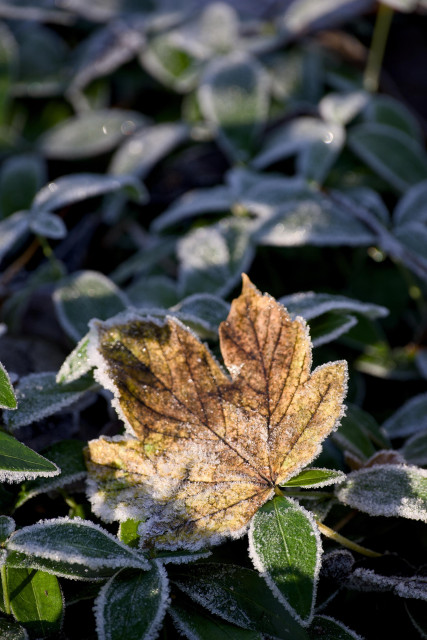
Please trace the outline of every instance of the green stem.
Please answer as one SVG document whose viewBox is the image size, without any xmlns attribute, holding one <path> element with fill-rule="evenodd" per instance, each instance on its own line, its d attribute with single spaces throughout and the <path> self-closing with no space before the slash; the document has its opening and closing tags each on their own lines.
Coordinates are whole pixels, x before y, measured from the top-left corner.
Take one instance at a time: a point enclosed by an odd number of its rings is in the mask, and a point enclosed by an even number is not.
<svg viewBox="0 0 427 640">
<path fill-rule="evenodd" d="M 0 567 L 1 580 L 3 595 L 4 606 L 5 612 L 8 616 L 11 612 L 9 594 L 7 582 L 6 568 L 5 564 Z"/>
<path fill-rule="evenodd" d="M 327 537 L 341 544 L 347 548 L 357 552 L 365 556 L 370 557 L 379 557 L 383 555 L 383 554 L 373 551 L 362 546 L 346 538 L 317 520 L 316 523 L 321 533 Z"/>
<path fill-rule="evenodd" d="M 386 45 L 394 10 L 380 2 L 378 10 L 366 67 L 364 75 L 364 87 L 367 91 L 374 92 L 378 90 L 380 75 Z"/>
<path fill-rule="evenodd" d="M 59 275 L 61 272 L 60 263 L 56 258 L 54 252 L 47 239 L 43 236 L 37 235 L 37 239 L 42 249 L 45 258 L 49 260 L 53 268 L 58 271 Z"/>
</svg>

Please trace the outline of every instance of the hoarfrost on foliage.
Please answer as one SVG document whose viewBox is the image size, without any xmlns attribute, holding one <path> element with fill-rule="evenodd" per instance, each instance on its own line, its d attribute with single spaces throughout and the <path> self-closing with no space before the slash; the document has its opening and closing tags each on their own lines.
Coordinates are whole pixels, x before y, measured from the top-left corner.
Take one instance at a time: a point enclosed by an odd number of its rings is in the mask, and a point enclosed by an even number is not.
<svg viewBox="0 0 427 640">
<path fill-rule="evenodd" d="M 427 428 L 427 392 L 413 397 L 399 408 L 396 412 L 385 421 L 382 426 L 391 438 L 398 437 L 404 437 L 423 430 Z"/>
</svg>

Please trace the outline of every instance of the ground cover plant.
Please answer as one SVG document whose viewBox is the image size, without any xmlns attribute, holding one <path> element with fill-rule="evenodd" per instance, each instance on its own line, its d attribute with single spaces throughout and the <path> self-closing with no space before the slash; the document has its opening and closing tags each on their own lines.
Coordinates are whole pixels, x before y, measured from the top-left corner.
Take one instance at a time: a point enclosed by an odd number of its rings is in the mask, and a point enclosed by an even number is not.
<svg viewBox="0 0 427 640">
<path fill-rule="evenodd" d="M 162 0 L 52 1 L 1 0 L 0 5 L 0 469 L 0 637 L 111 640 L 166 638 L 257 640 L 336 640 L 427 637 L 427 169 L 425 105 L 417 92 L 427 18 L 425 1 L 283 0 L 279 2 Z"/>
</svg>

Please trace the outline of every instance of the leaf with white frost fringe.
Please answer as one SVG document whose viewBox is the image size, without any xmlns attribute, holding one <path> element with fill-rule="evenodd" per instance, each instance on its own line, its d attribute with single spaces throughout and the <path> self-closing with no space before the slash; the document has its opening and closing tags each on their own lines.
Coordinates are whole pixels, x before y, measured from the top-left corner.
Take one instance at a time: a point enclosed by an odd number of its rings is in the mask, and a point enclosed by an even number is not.
<svg viewBox="0 0 427 640">
<path fill-rule="evenodd" d="M 307 321 L 332 311 L 339 312 L 351 312 L 359 314 L 371 319 L 381 318 L 386 316 L 390 313 L 386 307 L 369 302 L 364 302 L 344 296 L 325 293 L 306 292 L 302 292 L 280 298 L 279 302 L 285 306 L 293 318 L 299 315 L 303 316 Z"/>
<path fill-rule="evenodd" d="M 87 333 L 78 343 L 71 353 L 67 357 L 61 366 L 56 376 L 56 380 L 57 384 L 67 384 L 75 381 L 87 374 L 92 368 L 92 364 L 88 358 L 87 351 L 89 343 L 89 336 Z"/>
<path fill-rule="evenodd" d="M 414 223 L 427 223 L 427 212 L 425 204 L 427 196 L 427 179 L 410 188 L 399 201 L 393 213 L 393 222 L 396 228 L 405 225 L 410 225 Z"/>
<path fill-rule="evenodd" d="M 115 574 L 101 589 L 94 605 L 99 640 L 127 640 L 131 639 L 150 640 L 156 638 L 164 617 L 169 601 L 169 592 L 167 575 L 165 570 L 158 562 L 153 562 L 149 571 L 123 570 Z"/>
<path fill-rule="evenodd" d="M 62 219 L 58 215 L 45 211 L 41 211 L 31 215 L 29 227 L 34 234 L 51 239 L 63 239 L 67 234 L 67 228 Z"/>
<path fill-rule="evenodd" d="M 147 561 L 141 553 L 133 550 L 109 533 L 94 523 L 78 518 L 57 518 L 24 527 L 15 532 L 8 541 L 6 546 L 9 551 L 14 551 L 33 557 L 34 561 L 46 559 L 67 564 L 87 565 L 88 569 L 133 567 L 143 569 L 149 568 Z"/>
<path fill-rule="evenodd" d="M 360 469 L 349 474 L 345 482 L 336 489 L 336 496 L 340 501 L 349 506 L 372 515 L 391 516 L 400 516 L 405 518 L 427 522 L 427 471 L 414 466 L 382 464 L 370 468 Z"/>
<path fill-rule="evenodd" d="M 364 640 L 361 636 L 350 629 L 345 625 L 339 621 L 329 616 L 321 615 L 316 615 L 308 631 L 311 640 L 319 640 L 319 638 L 324 638 L 328 640 Z"/>
<path fill-rule="evenodd" d="M 20 427 L 42 419 L 57 412 L 61 409 L 72 406 L 77 401 L 95 385 L 91 377 L 83 377 L 69 384 L 60 385 L 56 383 L 56 375 L 52 372 L 42 372 L 27 375 L 20 379 L 16 389 L 16 394 L 18 402 L 18 407 L 16 411 L 6 414 L 4 418 L 8 429 L 12 431 Z"/>
<path fill-rule="evenodd" d="M 63 615 L 63 596 L 57 578 L 47 573 L 35 570 L 7 567 L 7 583 L 10 595 L 10 606 L 15 619 L 26 627 L 33 637 L 44 637 L 59 633 Z"/>
<path fill-rule="evenodd" d="M 62 440 L 52 445 L 43 451 L 46 457 L 60 468 L 60 474 L 54 477 L 40 478 L 24 483 L 21 488 L 17 501 L 15 505 L 15 509 L 22 505 L 29 499 L 41 493 L 45 493 L 70 484 L 85 477 L 87 472 L 84 462 L 83 453 L 83 448 L 86 443 L 78 440 Z"/>
<path fill-rule="evenodd" d="M 405 442 L 400 451 L 407 463 L 413 465 L 423 467 L 427 467 L 427 429 L 416 433 Z"/>
<path fill-rule="evenodd" d="M 297 475 L 281 484 L 281 487 L 301 487 L 318 488 L 342 482 L 346 476 L 343 472 L 324 468 L 306 468 Z"/>
<path fill-rule="evenodd" d="M 2 618 L 0 618 L 0 637 L 4 640 L 28 640 L 28 634 L 24 627 L 13 621 Z"/>
<path fill-rule="evenodd" d="M 87 333 L 89 321 L 93 318 L 104 320 L 115 315 L 126 308 L 127 300 L 125 294 L 107 277 L 98 271 L 81 271 L 74 273 L 63 280 L 57 287 L 53 295 L 56 312 L 59 320 L 63 328 L 72 339 L 79 340 Z"/>
<path fill-rule="evenodd" d="M 425 429 L 426 425 L 427 405 L 427 392 L 413 397 L 405 403 L 383 423 L 382 427 L 391 438 L 399 438 L 414 434 Z"/>
<path fill-rule="evenodd" d="M 1 515 L 0 518 L 0 544 L 7 540 L 8 537 L 12 534 L 15 529 L 15 523 L 13 519 L 7 516 Z"/>
<path fill-rule="evenodd" d="M 0 480 L 10 482 L 21 482 L 27 479 L 33 479 L 39 476 L 59 476 L 60 470 L 56 465 L 23 444 L 10 435 L 0 431 Z"/>
<path fill-rule="evenodd" d="M 143 521 L 139 530 L 142 540 L 148 538 L 160 548 L 175 549 L 182 547 L 194 550 L 218 543 L 226 536 L 240 537 L 245 532 L 252 516 L 273 494 L 275 487 L 300 471 L 320 452 L 322 440 L 335 428 L 342 413 L 342 402 L 346 387 L 346 363 L 341 361 L 321 366 L 311 373 L 311 347 L 306 325 L 302 319 L 291 320 L 286 310 L 268 295 L 262 295 L 244 275 L 242 295 L 233 301 L 227 320 L 220 324 L 220 347 L 230 378 L 194 334 L 172 317 L 163 321 L 126 314 L 105 323 L 94 323 L 91 353 L 97 379 L 115 394 L 114 405 L 127 426 L 128 436 L 110 439 L 102 438 L 90 442 L 87 450 L 88 491 L 95 513 L 107 521 L 134 519 Z"/>
<path fill-rule="evenodd" d="M 373 570 L 362 567 L 356 567 L 349 576 L 346 582 L 346 587 L 350 589 L 366 592 L 385 592 L 389 591 L 402 598 L 422 600 L 427 602 L 427 577 L 422 575 L 407 576 L 403 575 L 384 575 L 377 573 Z"/>
<path fill-rule="evenodd" d="M 220 638 L 224 640 L 262 640 L 263 636 L 259 632 L 241 628 L 224 621 L 191 602 L 183 602 L 175 598 L 172 605 L 167 611 L 172 618 L 175 626 L 178 631 L 190 640 L 216 640 Z"/>
<path fill-rule="evenodd" d="M 282 640 L 308 640 L 307 633 L 283 605 L 265 586 L 265 582 L 256 571 L 230 564 L 210 563 L 194 564 L 188 567 L 182 566 L 170 572 L 170 580 L 184 593 L 197 603 L 212 613 L 237 626 L 267 634 Z"/>
<path fill-rule="evenodd" d="M 15 394 L 8 373 L 4 367 L 0 362 L 0 409 L 10 409 L 8 410 L 16 409 L 17 405 Z"/>
<path fill-rule="evenodd" d="M 273 500 L 262 506 L 254 516 L 249 532 L 249 545 L 250 555 L 254 566 L 260 573 L 273 593 L 302 625 L 308 625 L 312 619 L 322 552 L 320 537 L 317 527 L 311 514 L 295 502 L 287 498 L 276 496 Z"/>
</svg>

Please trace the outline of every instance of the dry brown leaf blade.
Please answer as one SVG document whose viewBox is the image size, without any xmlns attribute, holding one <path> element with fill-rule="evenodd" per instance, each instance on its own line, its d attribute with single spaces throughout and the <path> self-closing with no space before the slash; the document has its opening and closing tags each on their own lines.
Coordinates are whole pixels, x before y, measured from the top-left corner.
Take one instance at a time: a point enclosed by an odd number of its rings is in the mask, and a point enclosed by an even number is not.
<svg viewBox="0 0 427 640">
<path fill-rule="evenodd" d="M 124 438 L 94 440 L 88 446 L 89 493 L 95 513 L 106 520 L 145 519 L 144 532 L 151 542 L 166 548 L 188 547 L 195 548 L 218 542 L 225 536 L 241 535 L 255 512 L 272 494 L 275 486 L 297 472 L 319 453 L 321 442 L 333 429 L 342 413 L 342 402 L 346 388 L 346 368 L 343 362 L 331 363 L 317 369 L 310 375 L 311 345 L 305 322 L 299 319 L 292 321 L 285 309 L 270 296 L 261 294 L 244 275 L 242 294 L 233 302 L 229 316 L 220 328 L 221 351 L 232 378 L 229 378 L 203 343 L 176 319 L 169 318 L 162 322 L 133 315 L 94 325 L 96 340 L 91 347 L 99 381 L 114 392 L 116 407 L 128 426 L 129 435 Z"/>
</svg>

